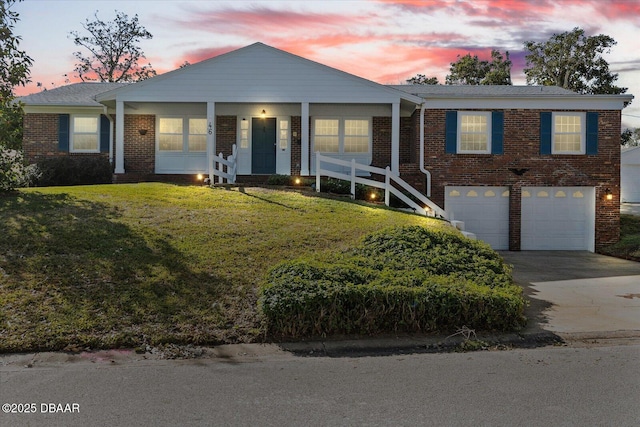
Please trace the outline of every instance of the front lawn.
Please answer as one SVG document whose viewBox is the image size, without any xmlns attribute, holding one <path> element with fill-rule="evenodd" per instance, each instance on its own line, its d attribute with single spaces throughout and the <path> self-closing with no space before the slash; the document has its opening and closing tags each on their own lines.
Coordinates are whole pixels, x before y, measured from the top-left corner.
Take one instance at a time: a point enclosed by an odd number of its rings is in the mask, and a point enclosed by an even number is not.
<svg viewBox="0 0 640 427">
<path fill-rule="evenodd" d="M 144 184 L 35 188 L 0 198 L 0 352 L 74 348 L 136 347 L 144 344 L 177 343 L 207 344 L 256 341 L 264 338 L 265 328 L 257 308 L 258 288 L 270 268 L 282 262 L 354 247 L 368 234 L 387 227 L 413 225 L 448 230 L 440 221 L 362 204 L 306 196 L 300 193 L 256 188 L 230 189 L 148 183 Z"/>
</svg>

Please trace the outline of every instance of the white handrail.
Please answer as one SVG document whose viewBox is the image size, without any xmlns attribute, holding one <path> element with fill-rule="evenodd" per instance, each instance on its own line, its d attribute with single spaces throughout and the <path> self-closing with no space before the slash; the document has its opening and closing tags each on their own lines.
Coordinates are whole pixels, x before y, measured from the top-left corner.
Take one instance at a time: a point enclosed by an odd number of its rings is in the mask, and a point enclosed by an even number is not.
<svg viewBox="0 0 640 427">
<path fill-rule="evenodd" d="M 232 147 L 232 154 L 225 159 L 222 152 L 217 155 L 212 155 L 213 161 L 213 175 L 218 177 L 218 184 L 223 184 L 225 179 L 229 184 L 234 184 L 237 176 L 237 149 L 235 143 Z M 226 166 L 226 172 L 223 170 Z"/>
<path fill-rule="evenodd" d="M 384 169 L 367 165 L 359 164 L 353 159 L 349 162 L 316 153 L 316 191 L 320 191 L 321 182 L 320 177 L 325 176 L 350 181 L 351 183 L 351 197 L 355 199 L 355 189 L 356 183 L 363 184 L 385 190 L 385 205 L 389 206 L 390 198 L 390 194 L 393 194 L 415 211 L 423 215 L 435 216 L 448 219 L 448 215 L 444 210 L 397 175 L 391 171 L 389 167 Z M 357 176 L 356 171 L 360 170 L 385 176 L 384 182 L 374 180 Z M 327 163 L 350 168 L 350 174 L 343 173 L 321 168 L 322 163 Z M 424 205 L 422 206 L 417 203 L 393 185 L 393 182 L 418 200 Z"/>
</svg>

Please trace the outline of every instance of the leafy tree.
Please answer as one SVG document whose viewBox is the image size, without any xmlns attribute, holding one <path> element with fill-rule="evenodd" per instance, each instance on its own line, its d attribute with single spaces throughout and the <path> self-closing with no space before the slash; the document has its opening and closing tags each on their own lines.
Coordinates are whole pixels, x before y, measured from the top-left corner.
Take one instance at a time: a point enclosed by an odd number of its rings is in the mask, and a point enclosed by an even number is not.
<svg viewBox="0 0 640 427">
<path fill-rule="evenodd" d="M 95 15 L 95 21 L 87 21 L 82 26 L 89 34 L 84 36 L 75 30 L 69 33 L 76 45 L 86 48 L 90 53 L 87 57 L 81 52 L 74 52 L 75 58 L 79 61 L 75 66 L 74 70 L 82 81 L 91 80 L 114 82 L 128 82 L 144 80 L 156 75 L 156 71 L 152 68 L 151 64 L 142 65 L 138 63 L 147 59 L 139 46 L 141 40 L 150 39 L 154 37 L 139 22 L 137 13 L 131 20 L 125 13 L 116 11 L 116 17 L 113 21 L 105 22 L 98 18 L 97 11 Z"/>
<path fill-rule="evenodd" d="M 627 127 L 621 134 L 621 145 L 630 147 L 635 146 L 640 146 L 640 128 L 631 129 Z"/>
<path fill-rule="evenodd" d="M 480 60 L 477 55 L 472 56 L 469 54 L 462 56 L 458 55 L 456 62 L 451 63 L 450 74 L 446 76 L 446 84 L 489 85 L 512 85 L 510 75 L 512 63 L 509 58 L 509 53 L 506 51 L 504 56 L 497 50 L 491 50 L 491 61 Z"/>
<path fill-rule="evenodd" d="M 407 83 L 415 85 L 438 85 L 439 83 L 438 78 L 436 77 L 431 77 L 427 78 L 425 75 L 421 74 L 417 74 L 417 75 L 411 78 L 406 80 Z"/>
<path fill-rule="evenodd" d="M 21 149 L 22 141 L 22 125 L 23 113 L 21 105 L 14 101 L 14 87 L 23 86 L 29 83 L 29 69 L 32 64 L 32 59 L 24 51 L 19 48 L 21 37 L 14 34 L 13 29 L 15 24 L 19 19 L 19 15 L 10 8 L 18 1 L 14 0 L 0 0 L 0 148 L 13 149 Z"/>
<path fill-rule="evenodd" d="M 615 40 L 607 35 L 585 36 L 584 30 L 576 27 L 572 31 L 554 35 L 548 40 L 544 42 L 525 41 L 524 45 L 530 54 L 526 55 L 527 67 L 523 70 L 526 76 L 527 84 L 554 85 L 580 93 L 589 94 L 618 94 L 625 93 L 627 89 L 613 85 L 619 76 L 610 72 L 609 65 L 602 55 L 610 52 L 611 47 L 617 44 Z"/>
</svg>

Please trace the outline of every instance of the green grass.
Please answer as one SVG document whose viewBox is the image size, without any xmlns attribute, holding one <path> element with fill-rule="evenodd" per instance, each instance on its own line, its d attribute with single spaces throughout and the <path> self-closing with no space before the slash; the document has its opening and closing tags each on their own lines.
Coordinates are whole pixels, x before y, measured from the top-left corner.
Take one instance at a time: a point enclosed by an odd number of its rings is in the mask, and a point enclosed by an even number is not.
<svg viewBox="0 0 640 427">
<path fill-rule="evenodd" d="M 149 183 L 145 184 L 38 188 L 0 197 L 0 351 L 57 350 L 72 346 L 96 348 L 132 347 L 144 344 L 179 343 L 207 344 L 256 341 L 263 338 L 264 326 L 257 308 L 257 290 L 269 268 L 281 262 L 309 255 L 347 249 L 360 241 L 367 234 L 391 226 L 416 225 L 446 229 L 442 222 L 369 205 L 309 196 L 300 193 L 255 188 L 229 189 Z"/>
<path fill-rule="evenodd" d="M 620 225 L 621 223 L 621 237 L 619 242 L 604 248 L 600 251 L 601 253 L 613 256 L 640 261 L 640 217 L 631 215 L 621 215 Z"/>
</svg>

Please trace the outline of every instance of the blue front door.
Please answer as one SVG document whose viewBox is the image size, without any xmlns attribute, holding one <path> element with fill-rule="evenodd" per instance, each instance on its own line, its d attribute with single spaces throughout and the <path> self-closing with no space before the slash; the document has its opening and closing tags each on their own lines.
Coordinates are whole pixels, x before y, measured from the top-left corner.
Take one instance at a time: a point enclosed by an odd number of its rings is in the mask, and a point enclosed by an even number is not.
<svg viewBox="0 0 640 427">
<path fill-rule="evenodd" d="M 252 118 L 252 174 L 274 174 L 276 170 L 276 118 Z"/>
</svg>

